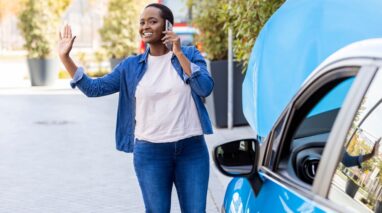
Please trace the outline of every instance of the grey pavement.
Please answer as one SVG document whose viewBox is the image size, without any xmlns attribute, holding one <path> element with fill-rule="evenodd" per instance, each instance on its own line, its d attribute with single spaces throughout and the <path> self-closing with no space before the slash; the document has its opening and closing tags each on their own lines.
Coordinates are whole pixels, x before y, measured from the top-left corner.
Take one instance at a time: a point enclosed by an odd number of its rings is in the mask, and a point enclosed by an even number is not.
<svg viewBox="0 0 382 213">
<path fill-rule="evenodd" d="M 31 87 L 8 88 L 4 87 L 0 89 L 0 213 L 36 213 L 44 212 L 55 213 L 86 212 L 93 213 L 144 212 L 144 206 L 137 180 L 133 169 L 132 154 L 120 152 L 115 149 L 114 135 L 118 95 L 113 95 L 100 98 L 87 98 L 77 90 L 70 90 L 66 80 L 60 87 Z M 207 206 L 207 211 L 212 213 L 219 212 L 224 196 L 224 190 L 230 179 L 220 174 L 211 160 L 211 167 Z M 215 134 L 206 136 L 210 152 L 217 144 L 237 138 L 254 136 L 254 134 L 249 127 L 240 127 L 232 130 L 222 129 L 216 129 Z M 172 212 L 180 212 L 176 193 L 172 193 Z"/>
</svg>

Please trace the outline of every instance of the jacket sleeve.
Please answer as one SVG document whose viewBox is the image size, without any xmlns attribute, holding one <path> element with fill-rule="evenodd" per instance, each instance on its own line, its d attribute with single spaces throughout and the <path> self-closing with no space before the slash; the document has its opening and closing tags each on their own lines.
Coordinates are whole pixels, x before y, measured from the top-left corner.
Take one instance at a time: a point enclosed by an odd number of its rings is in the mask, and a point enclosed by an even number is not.
<svg viewBox="0 0 382 213">
<path fill-rule="evenodd" d="M 202 97 L 207 97 L 212 91 L 214 84 L 213 80 L 208 71 L 206 63 L 203 57 L 198 50 L 194 47 L 193 48 L 193 54 L 190 61 L 191 65 L 191 76 L 186 76 L 188 75 L 184 74 L 184 79 L 186 83 L 190 84 L 191 89 L 198 95 Z"/>
<path fill-rule="evenodd" d="M 119 92 L 120 88 L 120 81 L 122 69 L 122 62 L 114 68 L 112 72 L 102 77 L 94 79 L 87 76 L 84 72 L 83 68 L 79 67 L 73 77 L 73 79 L 70 83 L 72 88 L 78 87 L 86 96 L 91 97 L 97 97 L 104 96 L 118 92 Z"/>
<path fill-rule="evenodd" d="M 362 161 L 363 156 L 362 155 L 352 156 L 348 153 L 345 150 L 343 156 L 343 157 L 341 162 L 343 163 L 345 167 L 350 167 L 357 166 L 361 169 Z"/>
</svg>

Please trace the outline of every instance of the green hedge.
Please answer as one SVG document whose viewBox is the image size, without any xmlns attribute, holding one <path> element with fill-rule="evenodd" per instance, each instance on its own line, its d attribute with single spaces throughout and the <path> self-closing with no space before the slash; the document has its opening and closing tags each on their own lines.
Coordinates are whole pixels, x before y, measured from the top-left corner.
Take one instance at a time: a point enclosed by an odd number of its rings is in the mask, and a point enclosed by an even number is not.
<svg viewBox="0 0 382 213">
<path fill-rule="evenodd" d="M 202 43 L 203 49 L 206 53 L 208 59 L 213 60 L 226 59 L 228 48 L 227 41 L 228 33 L 228 28 L 232 26 L 234 38 L 233 43 L 235 60 L 243 62 L 245 68 L 248 62 L 252 48 L 260 30 L 273 13 L 281 6 L 284 0 L 225 0 L 221 1 L 217 0 L 211 0 L 207 1 L 201 0 L 189 0 L 188 4 L 193 8 L 194 14 L 193 24 L 201 31 L 197 38 L 197 41 Z"/>
</svg>

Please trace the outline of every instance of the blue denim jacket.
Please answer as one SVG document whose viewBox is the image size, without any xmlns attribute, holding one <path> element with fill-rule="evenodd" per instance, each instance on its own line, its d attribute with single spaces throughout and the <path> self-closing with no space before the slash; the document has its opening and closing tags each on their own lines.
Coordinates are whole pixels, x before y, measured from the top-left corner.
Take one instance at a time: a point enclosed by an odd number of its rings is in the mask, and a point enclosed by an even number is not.
<svg viewBox="0 0 382 213">
<path fill-rule="evenodd" d="M 103 96 L 119 92 L 119 98 L 116 129 L 116 148 L 121 151 L 128 152 L 133 152 L 134 144 L 135 117 L 136 107 L 135 93 L 137 85 L 144 75 L 147 68 L 147 57 L 150 49 L 147 49 L 145 53 L 135 56 L 128 57 L 115 67 L 112 72 L 100 78 L 95 79 L 89 78 L 80 66 L 76 72 L 71 83 L 72 88 L 78 87 L 87 97 L 96 97 Z M 172 56 L 171 61 L 173 66 L 176 70 L 183 81 L 190 85 L 193 99 L 195 102 L 202 128 L 204 134 L 212 134 L 212 126 L 206 109 L 202 101 L 202 97 L 208 96 L 212 91 L 214 83 L 206 67 L 206 62 L 198 50 L 194 47 L 182 47 L 182 51 L 191 63 L 191 69 L 192 73 L 190 77 L 185 74 L 182 69 L 180 63 L 175 55 Z"/>
</svg>

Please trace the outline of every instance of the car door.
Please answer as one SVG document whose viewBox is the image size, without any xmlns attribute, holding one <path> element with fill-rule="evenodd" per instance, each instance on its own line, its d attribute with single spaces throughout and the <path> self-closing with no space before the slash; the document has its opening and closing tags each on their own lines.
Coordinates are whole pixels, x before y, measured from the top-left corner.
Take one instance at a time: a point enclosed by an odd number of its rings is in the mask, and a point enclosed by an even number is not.
<svg viewBox="0 0 382 213">
<path fill-rule="evenodd" d="M 233 180 L 229 186 L 230 193 L 225 199 L 225 208 L 231 212 L 278 212 L 321 212 L 337 208 L 329 202 L 324 202 L 315 195 L 313 188 L 316 172 L 321 161 L 325 161 L 321 157 L 327 141 L 332 132 L 332 128 L 343 105 L 351 99 L 354 104 L 360 103 L 361 97 L 356 93 L 364 89 L 376 67 L 350 66 L 343 61 L 336 66 L 333 65 L 310 80 L 301 90 L 287 108 L 277 122 L 266 141 L 266 150 L 260 171 L 263 181 L 259 194 L 255 195 L 252 190 L 244 191 L 243 186 L 249 185 L 247 180 L 238 178 Z M 241 183 L 242 187 L 236 187 Z"/>
</svg>

